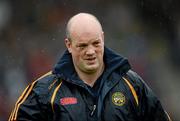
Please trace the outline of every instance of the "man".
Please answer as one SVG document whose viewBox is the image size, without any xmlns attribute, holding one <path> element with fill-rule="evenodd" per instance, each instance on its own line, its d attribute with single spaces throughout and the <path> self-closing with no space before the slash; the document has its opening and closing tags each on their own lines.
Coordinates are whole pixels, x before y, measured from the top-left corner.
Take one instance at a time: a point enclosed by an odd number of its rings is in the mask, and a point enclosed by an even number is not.
<svg viewBox="0 0 180 121">
<path fill-rule="evenodd" d="M 9 120 L 12 121 L 21 120 L 25 121 L 29 120 L 38 121 L 108 121 L 171 121 L 168 115 L 162 107 L 159 101 L 148 86 L 145 83 L 136 73 L 131 70 L 127 59 L 124 58 L 104 46 L 104 34 L 101 25 L 95 16 L 87 13 L 79 13 L 70 19 L 67 25 L 67 37 L 65 42 L 67 49 L 53 70 L 38 79 L 28 86 L 19 98 L 10 116 Z"/>
</svg>

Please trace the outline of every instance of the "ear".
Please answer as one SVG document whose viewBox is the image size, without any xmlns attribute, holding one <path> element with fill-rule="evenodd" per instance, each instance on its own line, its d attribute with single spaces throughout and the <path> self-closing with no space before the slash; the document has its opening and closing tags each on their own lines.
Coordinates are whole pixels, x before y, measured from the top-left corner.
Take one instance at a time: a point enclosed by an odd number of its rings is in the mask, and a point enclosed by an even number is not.
<svg viewBox="0 0 180 121">
<path fill-rule="evenodd" d="M 65 44 L 70 54 L 72 52 L 71 45 L 72 47 L 71 43 L 72 44 L 70 40 L 67 38 L 65 40 Z"/>
</svg>

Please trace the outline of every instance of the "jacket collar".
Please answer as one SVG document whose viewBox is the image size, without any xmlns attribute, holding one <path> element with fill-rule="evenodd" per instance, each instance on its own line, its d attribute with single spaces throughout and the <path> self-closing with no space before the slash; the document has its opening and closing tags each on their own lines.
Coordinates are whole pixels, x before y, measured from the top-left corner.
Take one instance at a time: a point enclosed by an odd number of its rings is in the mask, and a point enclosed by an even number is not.
<svg viewBox="0 0 180 121">
<path fill-rule="evenodd" d="M 105 70 L 104 75 L 107 76 L 103 78 L 107 78 L 113 71 L 117 71 L 118 73 L 123 74 L 125 73 L 131 68 L 129 63 L 128 60 L 112 50 L 106 47 L 104 49 L 104 56 Z M 66 50 L 55 66 L 55 68 L 53 70 L 53 74 L 55 74 L 59 77 L 63 78 L 64 80 L 71 81 L 74 83 L 79 84 L 83 83 L 82 82 L 78 77 L 76 71 L 75 73 L 75 69 L 73 65 L 71 54 Z"/>
</svg>

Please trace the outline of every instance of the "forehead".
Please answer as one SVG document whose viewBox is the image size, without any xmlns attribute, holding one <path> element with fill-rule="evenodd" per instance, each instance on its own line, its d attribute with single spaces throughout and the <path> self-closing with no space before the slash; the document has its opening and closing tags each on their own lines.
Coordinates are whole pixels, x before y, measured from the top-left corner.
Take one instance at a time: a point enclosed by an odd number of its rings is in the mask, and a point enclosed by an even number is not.
<svg viewBox="0 0 180 121">
<path fill-rule="evenodd" d="M 99 22 L 93 18 L 91 17 L 79 17 L 77 18 L 72 20 L 70 25 L 69 28 L 70 32 L 69 30 L 72 39 L 81 40 L 95 39 L 99 37 L 102 33 L 102 28 Z"/>
<path fill-rule="evenodd" d="M 102 39 L 102 31 L 99 30 L 93 27 L 89 28 L 83 28 L 79 27 L 71 31 L 71 39 L 75 42 L 82 42 L 86 43 L 92 41 L 94 41 Z"/>
<path fill-rule="evenodd" d="M 102 32 L 99 28 L 98 30 L 98 27 L 94 26 L 88 27 L 90 26 L 86 26 L 84 27 L 74 27 L 71 32 L 71 37 L 78 39 L 94 39 L 100 37 L 100 36 Z"/>
<path fill-rule="evenodd" d="M 98 41 L 101 41 L 102 40 L 100 36 L 79 36 L 81 37 L 77 36 L 79 37 L 74 37 L 72 40 L 73 43 L 79 43 L 77 44 L 82 43 L 90 43 Z"/>
</svg>

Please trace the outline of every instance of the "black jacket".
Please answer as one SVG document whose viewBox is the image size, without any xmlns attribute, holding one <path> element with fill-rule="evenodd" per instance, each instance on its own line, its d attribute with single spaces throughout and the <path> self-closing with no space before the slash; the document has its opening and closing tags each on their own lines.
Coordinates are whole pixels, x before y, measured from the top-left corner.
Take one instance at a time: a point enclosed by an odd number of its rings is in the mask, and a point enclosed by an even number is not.
<svg viewBox="0 0 180 121">
<path fill-rule="evenodd" d="M 139 76 L 134 72 L 130 70 L 130 66 L 127 60 L 111 50 L 107 48 L 105 48 L 104 60 L 105 64 L 105 70 L 102 76 L 99 78 L 95 89 L 92 89 L 85 84 L 78 77 L 73 65 L 71 55 L 66 51 L 57 64 L 53 70 L 38 79 L 28 86 L 21 95 L 16 103 L 15 107 L 10 116 L 9 120 L 11 121 L 15 120 L 22 121 L 84 121 L 170 121 L 169 116 L 161 106 L 160 102 L 151 90 Z"/>
</svg>

